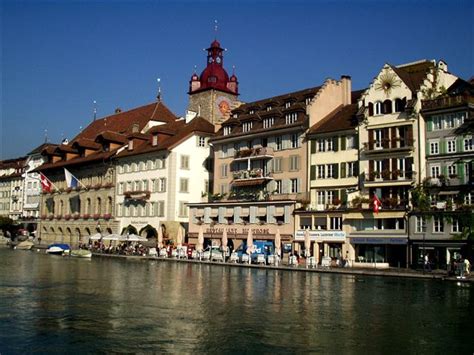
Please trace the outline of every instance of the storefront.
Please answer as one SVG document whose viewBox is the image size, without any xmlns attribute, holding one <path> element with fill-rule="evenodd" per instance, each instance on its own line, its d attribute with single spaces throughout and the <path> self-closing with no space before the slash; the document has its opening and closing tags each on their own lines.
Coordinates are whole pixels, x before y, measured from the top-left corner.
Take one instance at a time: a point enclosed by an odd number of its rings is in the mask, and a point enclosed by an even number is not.
<svg viewBox="0 0 474 355">
<path fill-rule="evenodd" d="M 323 257 L 330 257 L 332 260 L 343 259 L 347 250 L 344 246 L 346 242 L 346 233 L 343 231 L 332 231 L 310 230 L 308 232 L 311 245 L 310 249 L 312 255 L 316 257 L 317 262 L 321 262 Z M 306 230 L 300 230 L 302 229 L 296 231 L 295 238 L 295 250 L 299 251 L 303 251 L 304 247 Z"/>
<path fill-rule="evenodd" d="M 350 237 L 350 243 L 354 246 L 355 254 L 354 266 L 365 267 L 407 267 L 407 244 L 408 240 L 406 236 L 366 236 L 364 237 Z"/>
<path fill-rule="evenodd" d="M 451 241 L 447 240 L 439 241 L 428 240 L 424 241 L 420 241 L 416 240 L 411 242 L 411 266 L 414 268 L 422 268 L 424 261 L 424 255 L 428 255 L 429 262 L 432 269 L 441 269 L 446 270 L 452 262 L 468 255 L 467 243 L 462 241 Z"/>
</svg>

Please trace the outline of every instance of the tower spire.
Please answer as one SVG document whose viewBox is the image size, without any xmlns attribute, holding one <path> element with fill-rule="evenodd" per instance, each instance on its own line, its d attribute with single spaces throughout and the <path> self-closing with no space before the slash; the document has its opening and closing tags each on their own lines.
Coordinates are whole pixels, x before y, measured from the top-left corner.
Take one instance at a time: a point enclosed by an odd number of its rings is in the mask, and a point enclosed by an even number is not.
<svg viewBox="0 0 474 355">
<path fill-rule="evenodd" d="M 95 121 L 97 117 L 97 102 L 95 99 L 93 102 L 94 107 L 93 108 L 93 120 Z"/>
<path fill-rule="evenodd" d="M 216 18 L 214 21 L 214 25 L 215 39 L 217 39 L 218 25 L 218 21 Z"/>
<path fill-rule="evenodd" d="M 158 102 L 161 102 L 161 88 L 160 81 L 161 83 L 161 78 L 157 78 L 157 82 L 158 88 L 157 98 Z"/>
</svg>

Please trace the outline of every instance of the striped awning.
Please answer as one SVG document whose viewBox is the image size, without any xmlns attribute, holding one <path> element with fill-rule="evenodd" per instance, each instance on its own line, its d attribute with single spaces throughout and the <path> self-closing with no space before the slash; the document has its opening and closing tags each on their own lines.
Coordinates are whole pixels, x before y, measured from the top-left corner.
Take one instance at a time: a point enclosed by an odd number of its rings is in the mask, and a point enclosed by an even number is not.
<svg viewBox="0 0 474 355">
<path fill-rule="evenodd" d="M 252 186 L 259 185 L 263 184 L 266 180 L 267 179 L 260 178 L 258 179 L 254 179 L 240 180 L 236 180 L 232 182 L 233 186 Z"/>
</svg>

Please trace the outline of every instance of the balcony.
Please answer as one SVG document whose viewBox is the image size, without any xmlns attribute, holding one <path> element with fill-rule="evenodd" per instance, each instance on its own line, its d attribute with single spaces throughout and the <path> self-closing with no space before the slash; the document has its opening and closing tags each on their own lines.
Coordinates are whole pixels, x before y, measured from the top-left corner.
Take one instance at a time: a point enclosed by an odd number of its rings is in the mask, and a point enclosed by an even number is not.
<svg viewBox="0 0 474 355">
<path fill-rule="evenodd" d="M 272 148 L 266 147 L 259 147 L 257 148 L 245 149 L 237 151 L 236 152 L 234 156 L 234 161 L 241 161 L 261 159 L 272 159 L 274 155 L 274 152 Z"/>
<path fill-rule="evenodd" d="M 456 96 L 448 96 L 435 99 L 431 100 L 422 100 L 422 110 L 426 112 L 427 111 L 435 110 L 439 109 L 466 105 L 474 103 L 474 98 L 466 95 L 460 95 Z"/>
<path fill-rule="evenodd" d="M 124 198 L 128 200 L 134 200 L 139 201 L 148 200 L 150 197 L 150 191 L 146 190 L 148 191 L 125 191 L 124 194 Z"/>
<path fill-rule="evenodd" d="M 414 149 L 414 139 L 404 138 L 397 137 L 392 139 L 383 139 L 380 141 L 367 142 L 363 144 L 363 149 L 366 154 L 376 154 L 397 152 L 404 152 L 404 151 L 408 152 Z"/>
<path fill-rule="evenodd" d="M 266 172 L 262 169 L 256 168 L 257 169 L 233 171 L 233 180 L 232 182 L 233 186 L 249 186 L 260 185 L 268 181 L 273 180 L 272 174 Z"/>
<path fill-rule="evenodd" d="M 369 184 L 384 183 L 388 182 L 393 183 L 399 182 L 404 183 L 411 183 L 416 176 L 416 172 L 412 171 L 390 170 L 384 170 L 381 172 L 375 171 L 365 174 L 365 181 L 366 185 Z"/>
</svg>

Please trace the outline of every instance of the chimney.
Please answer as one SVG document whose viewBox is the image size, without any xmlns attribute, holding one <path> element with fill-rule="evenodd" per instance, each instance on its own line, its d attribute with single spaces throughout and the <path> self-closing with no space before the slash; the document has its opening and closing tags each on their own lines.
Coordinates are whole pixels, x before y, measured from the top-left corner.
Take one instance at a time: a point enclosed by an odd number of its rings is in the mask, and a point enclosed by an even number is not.
<svg viewBox="0 0 474 355">
<path fill-rule="evenodd" d="M 342 93 L 343 104 L 346 105 L 350 105 L 351 103 L 351 89 L 352 91 L 351 84 L 351 77 L 347 75 L 342 75 L 341 78 L 341 83 L 343 92 Z"/>
<path fill-rule="evenodd" d="M 139 131 L 139 125 L 138 123 L 134 123 L 132 126 L 132 133 L 138 133 Z"/>
</svg>

